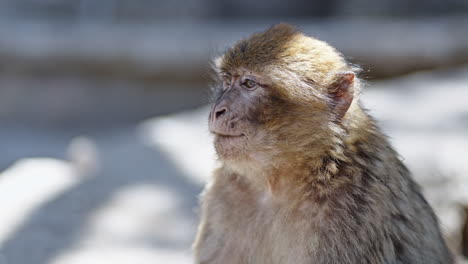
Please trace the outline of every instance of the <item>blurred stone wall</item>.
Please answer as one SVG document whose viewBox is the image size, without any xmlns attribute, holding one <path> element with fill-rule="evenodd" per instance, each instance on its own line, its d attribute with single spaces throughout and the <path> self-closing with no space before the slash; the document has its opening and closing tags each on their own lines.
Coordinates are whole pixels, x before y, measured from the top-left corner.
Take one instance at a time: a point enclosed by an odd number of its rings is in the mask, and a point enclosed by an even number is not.
<svg viewBox="0 0 468 264">
<path fill-rule="evenodd" d="M 363 66 L 362 77 L 369 79 L 388 78 L 421 70 L 459 66 L 468 63 L 468 18 L 468 2 L 464 0 L 431 1 L 415 0 L 324 0 L 316 1 L 294 0 L 287 1 L 271 0 L 187 0 L 158 1 L 142 0 L 75 0 L 0 0 L 0 122 L 20 122 L 28 124 L 67 124 L 83 123 L 104 124 L 135 121 L 205 104 L 209 98 L 209 61 L 237 40 L 279 22 L 287 22 L 297 25 L 305 32 L 328 42 L 342 52 L 350 62 Z"/>
<path fill-rule="evenodd" d="M 77 123 L 110 124 L 136 121 L 156 115 L 164 114 L 205 104 L 209 98 L 209 61 L 237 40 L 268 27 L 278 21 L 272 20 L 219 21 L 182 23 L 171 22 L 144 24 L 115 24 L 89 23 L 83 24 L 3 21 L 0 25 L 0 121 L 19 122 L 30 124 L 53 124 L 68 125 Z M 288 21 L 299 26 L 301 30 L 328 42 L 342 52 L 347 59 L 363 67 L 361 76 L 367 79 L 387 78 L 421 70 L 458 66 L 468 63 L 468 35 L 466 31 L 468 20 L 459 17 L 449 18 L 393 21 L 372 19 L 356 20 L 339 19 L 328 21 L 294 20 Z"/>
</svg>

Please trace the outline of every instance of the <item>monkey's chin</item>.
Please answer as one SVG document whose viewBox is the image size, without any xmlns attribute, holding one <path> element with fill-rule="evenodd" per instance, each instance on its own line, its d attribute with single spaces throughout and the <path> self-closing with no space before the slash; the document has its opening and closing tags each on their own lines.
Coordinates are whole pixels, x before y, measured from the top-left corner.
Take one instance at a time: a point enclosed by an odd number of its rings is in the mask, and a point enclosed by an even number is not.
<svg viewBox="0 0 468 264">
<path fill-rule="evenodd" d="M 246 156 L 248 146 L 246 137 L 243 135 L 235 136 L 215 135 L 214 142 L 215 149 L 218 155 L 221 160 L 226 159 L 239 159 Z"/>
</svg>

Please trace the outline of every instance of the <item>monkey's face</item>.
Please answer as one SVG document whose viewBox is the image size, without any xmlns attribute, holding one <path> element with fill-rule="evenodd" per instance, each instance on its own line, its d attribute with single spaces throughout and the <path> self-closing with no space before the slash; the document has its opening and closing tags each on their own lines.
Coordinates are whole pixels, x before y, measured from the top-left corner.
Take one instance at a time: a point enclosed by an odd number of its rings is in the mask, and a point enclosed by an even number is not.
<svg viewBox="0 0 468 264">
<path fill-rule="evenodd" d="M 222 159 L 237 159 L 245 157 L 261 147 L 259 143 L 267 141 L 268 134 L 264 130 L 266 107 L 269 103 L 268 82 L 259 75 L 247 70 L 241 70 L 236 72 L 225 72 L 219 75 L 220 80 L 216 87 L 215 102 L 213 103 L 209 117 L 209 130 L 214 134 L 215 138 L 214 144 L 219 157 Z"/>
<path fill-rule="evenodd" d="M 218 74 L 218 84 L 215 88 L 216 93 L 209 119 L 209 129 L 215 136 L 215 147 L 219 157 L 224 160 L 260 159 L 274 161 L 276 163 L 284 157 L 291 155 L 298 156 L 302 149 L 314 149 L 321 152 L 326 144 L 331 144 L 330 135 L 342 130 L 337 128 L 353 101 L 354 91 L 354 75 L 339 53 L 325 43 L 306 36 L 287 26 L 281 25 L 264 32 L 252 35 L 249 39 L 240 41 L 214 62 L 215 70 Z"/>
</svg>

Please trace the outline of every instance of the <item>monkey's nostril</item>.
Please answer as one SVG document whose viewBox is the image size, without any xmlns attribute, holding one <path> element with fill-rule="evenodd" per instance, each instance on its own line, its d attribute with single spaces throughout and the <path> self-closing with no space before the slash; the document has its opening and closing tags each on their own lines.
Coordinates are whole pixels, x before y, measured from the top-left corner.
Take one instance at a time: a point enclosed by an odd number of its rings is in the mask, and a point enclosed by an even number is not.
<svg viewBox="0 0 468 264">
<path fill-rule="evenodd" d="M 215 119 L 216 119 L 218 118 L 226 112 L 226 108 L 222 108 L 222 109 L 215 112 Z"/>
</svg>

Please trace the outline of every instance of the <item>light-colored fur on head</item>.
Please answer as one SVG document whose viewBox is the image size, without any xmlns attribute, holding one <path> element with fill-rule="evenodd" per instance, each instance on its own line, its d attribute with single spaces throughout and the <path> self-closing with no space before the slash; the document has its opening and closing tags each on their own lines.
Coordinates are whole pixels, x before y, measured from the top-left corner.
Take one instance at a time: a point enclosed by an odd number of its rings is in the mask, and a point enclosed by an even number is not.
<svg viewBox="0 0 468 264">
<path fill-rule="evenodd" d="M 292 26 L 287 24 L 278 24 L 264 32 L 257 33 L 248 38 L 239 42 L 233 47 L 228 50 L 225 54 L 215 59 L 213 64 L 216 72 L 221 72 L 241 68 L 247 68 L 260 74 L 269 76 L 277 86 L 289 87 L 284 96 L 295 96 L 294 99 L 303 100 L 311 96 L 321 97 L 325 94 L 323 89 L 327 88 L 335 81 L 336 73 L 347 71 L 358 72 L 358 68 L 347 64 L 342 55 L 342 54 L 325 42 L 303 34 Z M 304 86 L 310 86 L 311 90 L 304 89 Z M 294 88 L 292 91 L 290 87 Z"/>
</svg>

